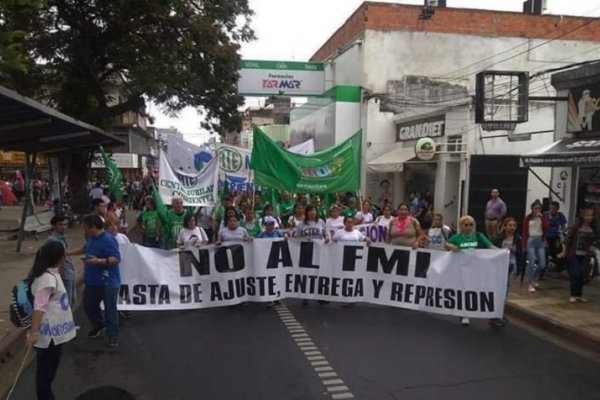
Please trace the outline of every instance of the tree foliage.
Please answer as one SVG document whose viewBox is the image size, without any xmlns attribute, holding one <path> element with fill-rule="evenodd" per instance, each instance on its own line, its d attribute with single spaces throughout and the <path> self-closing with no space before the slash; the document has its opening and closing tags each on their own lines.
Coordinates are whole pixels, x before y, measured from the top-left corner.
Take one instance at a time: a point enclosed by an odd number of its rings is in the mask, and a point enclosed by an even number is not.
<svg viewBox="0 0 600 400">
<path fill-rule="evenodd" d="M 236 90 L 240 44 L 253 38 L 249 24 L 252 13 L 246 0 L 0 0 L 0 83 L 24 94 L 44 100 L 67 114 L 99 126 L 108 126 L 113 118 L 129 111 L 139 111 L 148 99 L 175 113 L 186 106 L 193 106 L 204 113 L 208 128 L 221 132 L 236 129 L 240 123 L 237 109 L 242 101 Z M 117 85 L 127 93 L 125 101 L 120 103 L 111 97 Z"/>
</svg>

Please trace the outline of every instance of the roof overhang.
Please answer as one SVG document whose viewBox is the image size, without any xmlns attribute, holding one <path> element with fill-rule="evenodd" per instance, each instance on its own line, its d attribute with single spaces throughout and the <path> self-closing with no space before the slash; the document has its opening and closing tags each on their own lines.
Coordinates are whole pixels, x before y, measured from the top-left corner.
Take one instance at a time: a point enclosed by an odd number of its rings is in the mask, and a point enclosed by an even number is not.
<svg viewBox="0 0 600 400">
<path fill-rule="evenodd" d="M 578 166 L 600 166 L 600 137 L 595 138 L 564 138 L 551 144 L 521 156 L 521 164 L 530 167 L 562 167 L 569 166 L 573 167 Z"/>
<path fill-rule="evenodd" d="M 123 140 L 99 128 L 77 120 L 56 110 L 1 86 L 0 87 L 0 149 L 7 151 L 11 150 L 18 151 L 44 153 L 90 149 L 102 145 L 107 147 L 125 144 Z"/>
<path fill-rule="evenodd" d="M 369 172 L 379 173 L 402 172 L 404 164 L 405 163 L 415 157 L 415 151 L 413 147 L 397 148 L 387 153 L 386 153 L 367 163 L 367 167 Z"/>
</svg>

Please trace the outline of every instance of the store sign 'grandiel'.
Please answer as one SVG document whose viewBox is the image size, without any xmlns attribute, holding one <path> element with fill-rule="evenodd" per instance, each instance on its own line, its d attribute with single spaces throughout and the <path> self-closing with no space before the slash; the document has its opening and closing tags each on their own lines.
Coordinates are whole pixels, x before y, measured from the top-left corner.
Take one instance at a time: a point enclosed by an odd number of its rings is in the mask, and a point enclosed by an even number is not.
<svg viewBox="0 0 600 400">
<path fill-rule="evenodd" d="M 397 130 L 396 141 L 399 142 L 401 141 L 416 140 L 427 137 L 440 137 L 444 136 L 445 130 L 445 116 L 435 116 L 427 119 L 397 124 Z"/>
</svg>

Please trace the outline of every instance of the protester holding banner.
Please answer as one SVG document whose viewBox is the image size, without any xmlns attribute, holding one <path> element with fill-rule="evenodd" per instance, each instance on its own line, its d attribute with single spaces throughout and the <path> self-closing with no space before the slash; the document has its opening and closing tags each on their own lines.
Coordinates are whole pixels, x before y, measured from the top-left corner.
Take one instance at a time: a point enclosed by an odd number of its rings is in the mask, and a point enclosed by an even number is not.
<svg viewBox="0 0 600 400">
<path fill-rule="evenodd" d="M 173 196 L 171 200 L 172 209 L 167 212 L 167 228 L 165 231 L 167 234 L 166 243 L 167 249 L 172 249 L 177 247 L 178 243 L 179 234 L 185 225 L 184 220 L 189 213 L 184 209 L 184 203 L 182 198 L 178 196 Z"/>
<path fill-rule="evenodd" d="M 281 221 L 278 217 L 273 214 L 273 207 L 269 204 L 268 204 L 264 206 L 263 211 L 263 215 L 264 216 L 259 219 L 259 223 L 262 229 L 265 230 L 265 222 L 268 218 L 274 221 L 274 229 L 280 229 L 281 225 Z"/>
<path fill-rule="evenodd" d="M 253 207 L 249 205 L 244 211 L 244 215 L 241 221 L 240 220 L 240 225 L 247 231 L 250 236 L 254 238 L 258 236 L 258 235 L 262 230 L 261 226 L 259 222 L 256 218 L 255 212 Z"/>
<path fill-rule="evenodd" d="M 417 248 L 419 245 L 426 237 L 420 226 L 419 222 L 415 218 L 411 216 L 408 205 L 403 203 L 398 206 L 398 217 L 390 223 L 387 234 L 386 243 L 401 246 Z"/>
<path fill-rule="evenodd" d="M 263 222 L 264 230 L 257 236 L 259 239 L 270 238 L 281 238 L 288 236 L 275 228 L 277 222 L 275 218 L 271 216 L 267 216 L 263 218 Z"/>
<path fill-rule="evenodd" d="M 327 218 L 326 222 L 326 226 L 327 232 L 334 232 L 344 227 L 344 218 L 340 214 L 340 208 L 334 204 L 330 210 L 330 214 L 329 218 Z"/>
<path fill-rule="evenodd" d="M 330 241 L 330 236 L 324 221 L 318 218 L 317 211 L 313 205 L 308 205 L 306 209 L 304 221 L 297 225 L 295 229 L 295 236 L 300 238 L 317 239 L 324 239 L 326 243 Z"/>
<path fill-rule="evenodd" d="M 299 200 L 294 206 L 293 211 L 294 209 L 294 214 L 289 217 L 287 221 L 287 227 L 294 229 L 299 225 L 305 220 L 305 206 Z"/>
<path fill-rule="evenodd" d="M 178 248 L 188 250 L 192 248 L 199 247 L 203 245 L 208 244 L 209 240 L 207 235 L 203 228 L 197 226 L 195 217 L 189 213 L 185 215 L 183 222 L 183 227 L 180 231 L 178 237 L 176 241 Z"/>
<path fill-rule="evenodd" d="M 538 286 L 537 279 L 542 271 L 546 268 L 546 259 L 545 248 L 547 244 L 545 241 L 545 236 L 549 228 L 549 222 L 547 217 L 542 214 L 542 205 L 540 201 L 536 199 L 531 205 L 531 213 L 526 216 L 524 220 L 522 237 L 523 245 L 527 252 L 528 263 L 526 276 L 527 280 L 529 293 L 534 293 Z"/>
<path fill-rule="evenodd" d="M 383 206 L 382 211 L 382 215 L 378 216 L 375 221 L 375 224 L 382 227 L 389 228 L 390 224 L 393 220 L 394 218 L 392 214 L 392 206 L 388 204 L 387 204 Z"/>
<path fill-rule="evenodd" d="M 475 221 L 473 217 L 469 215 L 465 215 L 460 218 L 460 231 L 449 239 L 446 244 L 446 249 L 455 252 L 462 250 L 475 249 L 486 249 L 495 248 L 494 246 L 486 236 L 476 231 L 475 226 Z M 470 326 L 470 320 L 466 317 L 461 317 L 461 324 L 464 326 Z"/>
<path fill-rule="evenodd" d="M 161 224 L 154 200 L 151 196 L 147 196 L 145 200 L 145 208 L 141 213 L 139 218 L 140 226 L 143 236 L 143 247 L 162 248 L 161 243 Z"/>
<path fill-rule="evenodd" d="M 509 259 L 507 294 L 508 296 L 508 289 L 510 286 L 510 279 L 515 271 L 524 271 L 525 265 L 525 259 L 520 235 L 516 234 L 517 224 L 516 219 L 509 217 L 504 219 L 500 232 L 494 237 L 493 244 L 498 248 L 508 249 L 510 254 Z M 503 327 L 506 323 L 507 320 L 503 317 L 490 319 L 490 324 L 497 327 Z"/>
<path fill-rule="evenodd" d="M 435 213 L 432 220 L 432 227 L 428 231 L 428 238 L 429 248 L 439 250 L 445 250 L 445 246 L 446 242 L 450 236 L 451 231 L 449 226 L 443 224 L 443 217 L 440 213 Z"/>
<path fill-rule="evenodd" d="M 357 212 L 355 216 L 355 220 L 356 224 L 367 224 L 372 223 L 374 219 L 373 215 L 371 211 L 371 205 L 369 201 L 363 201 L 361 211 Z"/>
<path fill-rule="evenodd" d="M 218 239 L 216 243 L 218 245 L 224 242 L 233 241 L 247 241 L 252 240 L 248 233 L 245 229 L 239 226 L 239 221 L 237 215 L 230 215 L 227 220 L 227 226 L 221 229 L 218 234 Z"/>
<path fill-rule="evenodd" d="M 222 199 L 222 203 L 215 207 L 213 215 L 213 228 L 217 233 L 220 229 L 220 227 L 224 226 L 225 216 L 225 210 L 233 207 L 233 198 L 227 196 Z"/>
<path fill-rule="evenodd" d="M 227 208 L 224 211 L 224 217 L 221 222 L 220 226 L 218 227 L 218 231 L 227 227 L 227 222 L 231 216 L 235 216 L 238 220 L 239 222 L 240 218 L 240 217 L 235 207 L 232 206 Z"/>
<path fill-rule="evenodd" d="M 366 242 L 369 246 L 371 242 L 370 239 L 357 229 L 354 228 L 355 218 L 347 215 L 344 219 L 344 228 L 337 230 L 333 236 L 333 242 Z"/>
</svg>

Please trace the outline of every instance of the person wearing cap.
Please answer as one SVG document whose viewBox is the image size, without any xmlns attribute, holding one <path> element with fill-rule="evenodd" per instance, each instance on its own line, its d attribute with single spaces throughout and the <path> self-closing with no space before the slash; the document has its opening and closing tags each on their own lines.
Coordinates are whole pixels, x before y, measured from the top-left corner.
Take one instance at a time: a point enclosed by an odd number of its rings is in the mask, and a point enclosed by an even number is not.
<svg viewBox="0 0 600 400">
<path fill-rule="evenodd" d="M 268 216 L 264 218 L 263 222 L 264 226 L 264 230 L 256 237 L 260 239 L 265 238 L 283 238 L 284 236 L 281 231 L 274 229 L 277 222 L 273 217 Z"/>
</svg>

